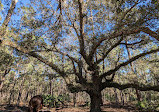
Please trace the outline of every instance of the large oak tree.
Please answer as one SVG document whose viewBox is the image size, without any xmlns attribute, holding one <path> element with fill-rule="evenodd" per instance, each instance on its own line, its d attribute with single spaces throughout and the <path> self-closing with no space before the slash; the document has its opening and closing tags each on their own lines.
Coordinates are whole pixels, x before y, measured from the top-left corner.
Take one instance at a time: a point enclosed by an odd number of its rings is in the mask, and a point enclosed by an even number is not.
<svg viewBox="0 0 159 112">
<path fill-rule="evenodd" d="M 150 90 L 159 91 L 159 85 L 141 85 L 137 83 L 128 83 L 122 84 L 114 81 L 115 75 L 123 72 L 122 67 L 128 66 L 133 62 L 142 57 L 156 53 L 159 51 L 158 43 L 159 39 L 158 28 L 158 4 L 157 0 L 85 0 L 47 0 L 43 1 L 39 0 L 37 1 L 32 0 L 26 5 L 19 6 L 20 4 L 15 8 L 16 1 L 12 0 L 10 8 L 1 26 L 0 36 L 1 46 L 10 46 L 18 52 L 35 58 L 49 66 L 57 73 L 64 78 L 70 91 L 73 92 L 85 91 L 89 94 L 91 101 L 90 112 L 100 112 L 101 110 L 100 106 L 102 103 L 102 98 L 101 91 L 106 88 L 112 87 L 122 90 L 128 88 L 135 88 L 142 91 L 146 91 Z M 133 49 L 137 54 L 131 56 L 125 53 L 128 49 Z M 146 45 L 150 45 L 151 40 L 154 42 L 155 48 L 149 49 L 144 46 Z M 117 49 L 119 54 L 114 58 L 110 58 Z M 53 57 L 49 57 L 48 52 L 52 52 L 55 56 Z M 19 17 L 19 22 L 15 21 L 15 15 Z M 16 9 L 15 14 L 12 12 Z M 11 16 L 13 16 L 13 21 L 11 17 Z M 125 56 L 125 59 L 121 58 Z M 58 62 L 53 60 L 59 60 Z M 128 72 L 126 69 L 124 72 Z"/>
</svg>

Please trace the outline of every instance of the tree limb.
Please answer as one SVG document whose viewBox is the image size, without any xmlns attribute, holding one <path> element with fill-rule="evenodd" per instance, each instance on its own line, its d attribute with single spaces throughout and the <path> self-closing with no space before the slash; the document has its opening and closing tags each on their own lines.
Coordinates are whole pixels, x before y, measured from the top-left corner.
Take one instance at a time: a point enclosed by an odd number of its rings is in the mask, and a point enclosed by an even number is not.
<svg viewBox="0 0 159 112">
<path fill-rule="evenodd" d="M 6 45 L 16 49 L 21 52 L 25 54 L 27 54 L 35 58 L 49 66 L 54 70 L 61 75 L 65 75 L 64 71 L 63 71 L 56 65 L 51 62 L 48 61 L 37 53 L 33 52 L 31 52 L 23 47 L 16 44 L 12 42 L 5 40 L 2 42 L 2 45 Z"/>
<path fill-rule="evenodd" d="M 94 64 L 98 64 L 105 59 L 110 52 L 116 47 L 119 45 L 120 45 L 120 43 L 123 39 L 122 37 L 119 41 L 112 46 L 110 46 L 112 47 L 107 50 L 109 51 L 106 51 L 101 59 L 97 60 L 98 61 Z"/>
<path fill-rule="evenodd" d="M 60 70 L 59 67 L 51 62 L 48 61 L 44 58 L 38 54 L 36 53 L 31 53 L 33 52 L 29 53 L 31 52 L 27 53 L 29 55 L 35 58 L 49 66 L 53 69 L 58 73 L 61 75 L 65 75 L 64 71 Z"/>
<path fill-rule="evenodd" d="M 111 75 L 113 76 L 109 79 L 106 79 L 106 76 L 105 78 L 106 82 L 112 82 L 113 81 L 116 74 L 115 72 Z M 115 63 L 115 67 L 116 67 L 120 59 L 120 55 L 119 57 L 120 53 L 120 51 L 118 57 L 118 58 L 116 62 Z"/>
<path fill-rule="evenodd" d="M 99 39 L 100 40 L 93 45 L 96 45 L 92 48 L 95 50 L 99 47 L 102 42 L 108 39 L 112 39 L 123 35 L 126 36 L 128 36 L 132 34 L 136 34 L 142 32 L 143 32 L 150 35 L 152 37 L 159 41 L 159 34 L 158 34 L 155 32 L 151 30 L 147 27 L 139 27 L 139 28 L 128 30 L 118 31 L 120 32 L 115 32 L 107 36 L 104 36 Z"/>
<path fill-rule="evenodd" d="M 145 33 L 150 35 L 150 36 L 155 38 L 155 39 L 159 41 L 159 34 L 158 34 L 155 32 L 151 30 L 147 27 L 143 27 L 139 30 Z"/>
<path fill-rule="evenodd" d="M 125 66 L 138 59 L 141 57 L 142 57 L 148 54 L 154 53 L 159 51 L 159 47 L 158 49 L 152 50 L 148 52 L 142 53 L 129 59 L 129 60 L 120 64 L 113 69 L 110 70 L 104 73 L 100 76 L 101 79 L 112 74 L 118 70 L 123 66 Z"/>
<path fill-rule="evenodd" d="M 16 4 L 18 0 L 12 0 L 10 8 L 8 11 L 7 15 L 2 25 L 0 33 L 0 40 L 2 40 L 2 37 L 5 35 L 7 26 L 8 26 L 9 21 L 10 23 L 11 17 L 15 8 Z"/>
<path fill-rule="evenodd" d="M 131 83 L 123 84 L 119 84 L 115 82 L 112 82 L 108 83 L 110 82 L 107 82 L 103 83 L 103 88 L 102 86 L 103 90 L 105 87 L 112 87 L 120 89 L 118 90 L 123 90 L 129 88 L 136 88 L 137 90 L 144 91 L 150 91 L 151 90 L 159 92 L 159 85 L 152 86 L 150 85 L 140 85 Z"/>
<path fill-rule="evenodd" d="M 79 13 L 80 19 L 79 17 L 80 23 L 80 36 L 78 38 L 80 45 L 80 53 L 86 61 L 89 65 L 89 63 L 87 59 L 86 53 L 84 47 L 85 49 L 84 38 L 84 29 L 83 18 L 84 17 L 83 14 L 82 10 L 83 12 L 82 4 L 82 0 L 78 0 L 79 9 Z"/>
<path fill-rule="evenodd" d="M 140 40 L 142 41 L 131 43 L 119 43 L 127 46 L 132 46 L 138 44 L 139 44 L 145 40 Z"/>
<path fill-rule="evenodd" d="M 119 27 L 123 26 L 121 25 L 120 25 L 122 22 L 122 21 L 126 16 L 136 5 L 140 3 L 139 1 L 138 3 L 139 0 L 136 2 L 135 3 L 135 4 L 124 12 L 120 20 L 119 20 Z"/>
<path fill-rule="evenodd" d="M 47 50 L 40 50 L 32 51 L 30 52 L 35 52 L 48 51 L 52 51 L 60 54 L 64 56 L 66 56 L 70 59 L 76 62 L 77 63 L 79 63 L 79 60 L 77 58 L 73 57 L 68 54 L 61 51 L 56 48 L 54 49 L 56 50 L 52 49 L 44 48 Z"/>
</svg>

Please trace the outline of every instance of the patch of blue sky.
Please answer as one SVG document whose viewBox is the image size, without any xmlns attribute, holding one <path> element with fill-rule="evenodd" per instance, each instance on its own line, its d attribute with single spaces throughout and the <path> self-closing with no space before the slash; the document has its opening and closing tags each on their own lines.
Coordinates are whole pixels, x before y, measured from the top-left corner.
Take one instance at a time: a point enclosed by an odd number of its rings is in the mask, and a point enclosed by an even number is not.
<svg viewBox="0 0 159 112">
<path fill-rule="evenodd" d="M 128 73 L 129 71 L 130 73 L 130 69 L 126 68 L 122 68 L 117 71 L 119 71 L 119 75 L 125 75 L 125 77 Z M 129 65 L 128 64 L 128 66 L 129 66 Z"/>
<path fill-rule="evenodd" d="M 1 0 L 1 2 L 3 5 L 4 8 L 1 12 L 0 10 L 0 15 L 3 15 L 2 19 L 4 19 L 1 21 L 4 21 L 5 17 L 6 16 L 11 4 L 11 0 Z M 19 9 L 22 5 L 26 6 L 25 5 L 31 2 L 28 2 L 31 0 L 19 0 L 16 5 L 16 7 L 14 11 L 14 12 L 18 12 L 18 7 Z M 18 14 L 19 13 L 15 14 L 17 15 L 13 14 L 12 18 L 14 18 L 19 19 L 18 15 L 17 17 Z M 4 12 L 4 16 L 3 14 Z"/>
</svg>

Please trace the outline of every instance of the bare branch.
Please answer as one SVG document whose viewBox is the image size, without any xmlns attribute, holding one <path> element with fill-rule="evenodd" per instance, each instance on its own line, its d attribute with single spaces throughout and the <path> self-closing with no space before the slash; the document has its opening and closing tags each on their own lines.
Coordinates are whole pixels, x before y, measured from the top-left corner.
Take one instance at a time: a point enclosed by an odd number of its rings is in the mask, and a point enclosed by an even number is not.
<svg viewBox="0 0 159 112">
<path fill-rule="evenodd" d="M 147 61 L 150 63 L 159 63 L 159 60 L 157 59 L 153 60 L 148 61 L 150 60 Z"/>
<path fill-rule="evenodd" d="M 112 74 L 118 70 L 123 66 L 125 66 L 138 59 L 141 57 L 142 57 L 148 54 L 154 53 L 159 51 L 159 47 L 158 49 L 152 50 L 148 52 L 142 53 L 129 59 L 129 60 L 120 64 L 113 69 L 110 70 L 104 73 L 100 76 L 101 79 Z"/>
<path fill-rule="evenodd" d="M 139 44 L 145 40 L 140 40 L 142 41 L 132 43 L 128 44 L 130 43 L 119 43 L 127 46 L 132 46 L 138 44 Z"/>
<path fill-rule="evenodd" d="M 73 22 L 72 25 L 72 26 L 76 33 L 78 37 L 79 39 L 80 37 L 80 36 L 78 32 L 76 27 L 75 26 Z"/>
</svg>

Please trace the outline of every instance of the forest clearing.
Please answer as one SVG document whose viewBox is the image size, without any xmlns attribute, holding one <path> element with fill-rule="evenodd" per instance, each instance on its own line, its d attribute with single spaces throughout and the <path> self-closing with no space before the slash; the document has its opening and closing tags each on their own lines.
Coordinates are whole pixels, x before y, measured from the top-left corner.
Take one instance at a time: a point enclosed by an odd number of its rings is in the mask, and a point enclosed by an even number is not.
<svg viewBox="0 0 159 112">
<path fill-rule="evenodd" d="M 109 112 L 155 112 L 159 111 L 159 13 L 159 0 L 0 0 L 0 112 L 15 111 L 21 111 L 36 112 L 50 109 L 50 111 L 65 112 L 100 112 L 104 111 Z"/>
</svg>

